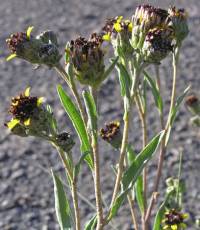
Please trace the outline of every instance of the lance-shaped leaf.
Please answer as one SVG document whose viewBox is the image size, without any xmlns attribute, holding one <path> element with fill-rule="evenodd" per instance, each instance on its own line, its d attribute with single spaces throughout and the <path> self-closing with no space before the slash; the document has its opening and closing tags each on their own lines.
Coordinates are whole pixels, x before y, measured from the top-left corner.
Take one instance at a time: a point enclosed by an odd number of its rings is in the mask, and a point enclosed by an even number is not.
<svg viewBox="0 0 200 230">
<path fill-rule="evenodd" d="M 162 115 L 163 107 L 163 101 L 159 91 L 154 80 L 150 77 L 146 71 L 143 72 L 148 84 L 149 84 L 151 90 L 153 95 L 156 106 L 158 109 L 160 114 L 161 113 Z"/>
<path fill-rule="evenodd" d="M 95 136 L 97 132 L 97 112 L 95 102 L 93 97 L 90 92 L 86 91 L 85 92 L 84 90 L 83 95 L 84 100 L 87 113 L 88 117 L 88 121 L 89 127 L 91 131 L 95 132 Z"/>
<path fill-rule="evenodd" d="M 96 215 L 90 219 L 86 224 L 84 228 L 84 230 L 95 230 L 97 222 L 97 216 Z"/>
<path fill-rule="evenodd" d="M 128 110 L 129 112 L 130 107 L 130 94 L 131 80 L 130 76 L 126 69 L 123 65 L 122 63 L 117 63 L 116 66 L 116 68 L 118 72 L 119 79 L 121 90 L 121 95 L 124 99 L 124 105 L 125 115 Z"/>
<path fill-rule="evenodd" d="M 143 197 L 144 199 L 143 192 L 143 177 L 140 175 L 137 180 L 135 186 L 135 194 L 136 198 L 141 214 L 145 213 L 144 212 L 144 201 Z"/>
<path fill-rule="evenodd" d="M 53 180 L 54 184 L 54 188 L 55 204 L 56 215 L 58 220 L 59 225 L 61 230 L 72 230 L 71 221 L 72 223 L 72 215 L 68 200 L 67 199 L 64 189 L 63 185 L 59 177 L 52 171 Z"/>
<path fill-rule="evenodd" d="M 79 137 L 79 139 L 81 143 L 81 152 L 90 152 L 91 150 L 91 145 L 90 145 L 88 136 L 84 123 L 80 114 L 76 107 L 69 96 L 66 93 L 63 89 L 61 85 L 58 85 L 57 88 L 58 94 L 60 98 L 60 100 L 72 123 Z M 93 163 L 91 155 L 87 155 L 87 156 L 85 159 L 91 169 L 93 169 Z"/>
<path fill-rule="evenodd" d="M 166 134 L 165 147 L 168 143 L 171 131 L 171 129 L 175 120 L 178 110 L 183 100 L 187 94 L 190 89 L 190 86 L 188 86 L 184 91 L 178 98 L 176 102 L 174 107 L 172 109 L 169 120 L 169 126 L 168 130 Z"/>
<path fill-rule="evenodd" d="M 164 135 L 164 131 L 162 131 L 152 139 L 146 147 L 140 152 L 132 163 L 125 172 L 122 178 L 122 182 L 124 191 L 123 191 L 119 194 L 110 210 L 108 220 L 110 220 L 116 215 L 118 210 L 122 204 L 128 193 L 130 192 L 138 178 L 142 172 L 144 168 L 150 159 L 151 159 Z"/>
</svg>

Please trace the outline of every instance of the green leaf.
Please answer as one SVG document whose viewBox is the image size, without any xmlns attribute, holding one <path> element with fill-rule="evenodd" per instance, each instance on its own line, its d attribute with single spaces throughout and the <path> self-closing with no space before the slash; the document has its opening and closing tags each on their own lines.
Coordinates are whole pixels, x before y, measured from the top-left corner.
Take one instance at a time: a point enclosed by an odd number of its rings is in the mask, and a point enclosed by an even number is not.
<svg viewBox="0 0 200 230">
<path fill-rule="evenodd" d="M 122 182 L 126 189 L 130 184 L 131 182 L 136 181 L 136 180 L 149 160 L 150 160 L 152 156 L 155 152 L 163 136 L 164 132 L 165 131 L 162 131 L 150 141 L 148 145 L 138 154 L 136 158 L 125 172 L 122 178 Z"/>
<path fill-rule="evenodd" d="M 165 147 L 168 143 L 171 131 L 171 129 L 175 120 L 178 110 L 183 100 L 187 94 L 190 89 L 190 86 L 188 86 L 184 91 L 178 98 L 176 102 L 174 107 L 172 109 L 170 116 L 170 121 L 168 130 L 166 134 Z"/>
<path fill-rule="evenodd" d="M 156 86 L 156 84 L 154 80 L 149 76 L 147 72 L 143 71 L 144 74 L 148 84 L 149 84 L 151 90 L 153 94 L 155 103 L 157 108 L 158 108 L 159 112 L 162 113 L 163 109 L 163 101 L 159 91 Z"/>
<path fill-rule="evenodd" d="M 89 153 L 90 152 L 86 152 L 84 153 L 83 153 L 78 162 L 75 166 L 74 171 L 74 176 L 77 177 L 80 171 L 81 164 L 82 164 L 86 157 Z"/>
<path fill-rule="evenodd" d="M 58 131 L 57 126 L 57 122 L 54 116 L 53 115 L 53 111 L 50 105 L 47 105 L 46 108 L 48 112 L 48 118 L 50 125 L 51 128 L 53 133 L 56 134 L 57 134 Z"/>
<path fill-rule="evenodd" d="M 91 218 L 92 219 L 88 221 L 88 224 L 87 222 L 84 228 L 84 230 L 95 230 L 97 222 L 97 217 L 95 214 L 95 216 Z"/>
<path fill-rule="evenodd" d="M 190 89 L 190 86 L 188 86 L 184 91 L 178 98 L 174 107 L 172 110 L 172 112 L 170 116 L 170 124 L 172 127 L 172 123 L 173 124 L 176 117 L 177 112 L 183 100 L 187 94 Z"/>
<path fill-rule="evenodd" d="M 119 79 L 121 90 L 121 96 L 124 97 L 130 98 L 130 91 L 131 79 L 129 74 L 126 69 L 123 65 L 122 63 L 117 63 L 116 66 L 116 68 L 118 72 Z"/>
<path fill-rule="evenodd" d="M 70 98 L 63 89 L 61 85 L 58 85 L 57 88 L 58 94 L 60 98 L 60 100 L 72 123 L 79 137 L 79 139 L 81 143 L 81 152 L 86 152 L 91 151 L 91 147 L 84 123 L 80 114 L 76 107 Z M 86 161 L 91 169 L 93 169 L 93 163 L 91 155 L 89 155 L 86 157 Z"/>
<path fill-rule="evenodd" d="M 125 172 L 122 178 L 122 182 L 124 190 L 121 194 L 119 194 L 113 205 L 110 210 L 110 214 L 109 215 L 108 220 L 110 220 L 116 215 L 118 210 L 122 204 L 128 193 L 130 192 L 141 173 L 144 168 L 150 159 L 151 159 L 164 135 L 164 131 L 162 131 L 150 141 L 148 145 L 140 152 L 132 163 Z"/>
<path fill-rule="evenodd" d="M 64 189 L 63 185 L 59 177 L 51 170 L 53 178 L 54 186 L 55 205 L 56 214 L 60 228 L 62 230 L 72 230 L 71 222 L 72 220 L 72 216 L 70 207 Z"/>
<path fill-rule="evenodd" d="M 88 117 L 88 121 L 90 130 L 96 133 L 97 133 L 97 112 L 95 102 L 93 97 L 90 92 L 86 91 L 85 92 L 84 90 L 83 95 L 84 100 L 87 113 Z"/>
<path fill-rule="evenodd" d="M 165 207 L 171 194 L 170 192 L 166 197 L 165 199 L 159 208 L 157 213 L 155 219 L 153 227 L 153 230 L 160 230 L 161 228 L 162 221 L 164 216 L 165 211 Z"/>
<path fill-rule="evenodd" d="M 135 188 L 135 192 L 136 198 L 141 214 L 145 213 L 144 212 L 144 206 L 143 191 L 143 177 L 140 175 L 137 180 L 136 183 Z"/>
<path fill-rule="evenodd" d="M 136 154 L 133 149 L 131 145 L 129 144 L 127 144 L 127 155 L 128 165 L 132 165 L 130 164 L 135 160 Z"/>
<path fill-rule="evenodd" d="M 102 77 L 102 81 L 104 81 L 110 73 L 111 73 L 115 66 L 118 61 L 119 57 L 115 57 L 117 58 L 111 60 L 111 64 L 106 70 L 103 76 Z"/>
</svg>

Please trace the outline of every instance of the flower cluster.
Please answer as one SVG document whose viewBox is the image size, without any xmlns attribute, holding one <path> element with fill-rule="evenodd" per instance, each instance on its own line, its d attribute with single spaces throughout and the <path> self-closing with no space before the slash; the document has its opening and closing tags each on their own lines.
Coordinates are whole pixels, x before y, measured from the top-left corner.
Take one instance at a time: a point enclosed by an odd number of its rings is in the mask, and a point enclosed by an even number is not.
<svg viewBox="0 0 200 230">
<path fill-rule="evenodd" d="M 37 64 L 39 65 L 43 64 L 52 67 L 57 65 L 61 57 L 59 53 L 56 35 L 51 31 L 46 31 L 35 37 L 34 38 L 31 34 L 33 27 L 29 27 L 26 33 L 24 32 L 20 32 L 13 34 L 6 40 L 8 47 L 11 51 L 11 55 L 6 59 L 9 60 L 15 57 L 18 57 L 28 61 L 29 62 L 33 64 Z"/>
<path fill-rule="evenodd" d="M 102 30 L 104 40 L 111 41 L 116 55 L 124 58 L 125 59 L 132 58 L 139 53 L 142 62 L 151 63 L 159 63 L 163 59 L 172 51 L 174 46 L 180 45 L 182 41 L 188 34 L 187 15 L 184 9 L 177 9 L 174 7 L 169 8 L 169 10 L 154 7 L 148 4 L 144 4 L 137 7 L 135 12 L 132 18 L 132 21 L 128 20 L 123 20 L 122 16 L 113 18 L 108 20 Z"/>
<path fill-rule="evenodd" d="M 166 217 L 163 220 L 163 228 L 161 229 L 166 230 L 181 230 L 186 229 L 187 226 L 186 225 L 184 222 L 184 220 L 188 218 L 188 214 L 179 212 L 178 210 L 172 209 L 167 211 L 166 211 L 164 215 Z"/>
</svg>

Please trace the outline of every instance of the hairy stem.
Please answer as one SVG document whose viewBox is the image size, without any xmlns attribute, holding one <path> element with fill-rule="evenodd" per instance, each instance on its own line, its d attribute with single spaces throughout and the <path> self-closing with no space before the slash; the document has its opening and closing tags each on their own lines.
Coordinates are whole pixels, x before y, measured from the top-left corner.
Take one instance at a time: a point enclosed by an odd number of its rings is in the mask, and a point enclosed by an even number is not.
<svg viewBox="0 0 200 230">
<path fill-rule="evenodd" d="M 142 105 L 141 101 L 137 92 L 135 95 L 135 100 L 137 107 L 139 115 L 141 121 L 143 140 L 143 149 L 147 144 L 147 131 L 146 116 L 146 112 Z M 143 171 L 143 190 L 144 208 L 144 212 L 142 218 L 142 229 L 145 230 L 147 229 L 147 222 L 145 220 L 146 213 L 147 199 L 147 168 L 145 167 Z"/>
<path fill-rule="evenodd" d="M 76 230 L 81 230 L 80 214 L 80 212 L 78 202 L 77 184 L 76 178 L 74 178 L 72 182 L 71 188 L 72 194 L 73 203 L 75 215 L 75 220 Z"/>
<path fill-rule="evenodd" d="M 162 170 L 163 166 L 164 156 L 166 152 L 167 147 L 166 144 L 166 134 L 167 132 L 170 128 L 170 124 L 171 114 L 175 104 L 176 94 L 176 90 L 177 74 L 178 62 L 179 58 L 180 46 L 178 46 L 173 53 L 173 75 L 172 90 L 171 94 L 170 107 L 167 122 L 165 126 L 165 134 L 162 141 L 161 142 L 160 152 L 159 157 L 157 170 L 156 177 L 154 185 L 154 190 L 147 212 L 146 216 L 146 220 L 148 220 L 150 218 L 153 207 L 157 199 L 154 197 L 158 197 L 154 195 L 157 194 L 159 185 L 162 174 Z M 161 119 L 161 123 L 162 129 L 164 126 L 164 120 L 163 115 L 164 117 L 163 113 Z"/>
<path fill-rule="evenodd" d="M 118 168 L 116 179 L 111 203 L 111 207 L 113 205 L 118 193 L 120 186 L 122 175 L 124 168 L 124 163 L 126 152 L 126 148 L 128 140 L 129 122 L 129 112 L 126 112 L 124 118 L 124 126 L 122 142 L 120 153 Z"/>
<path fill-rule="evenodd" d="M 99 155 L 98 142 L 98 138 L 93 131 L 92 136 L 92 145 L 94 164 L 94 177 L 95 193 L 96 201 L 97 219 L 97 226 L 96 230 L 102 230 L 103 228 L 104 221 L 103 218 L 102 197 L 101 191 L 100 174 L 100 168 Z M 95 89 L 91 88 L 91 92 L 95 101 L 96 105 L 97 108 L 97 93 Z M 97 124 L 95 125 L 98 127 Z M 98 128 L 96 129 L 98 130 Z"/>
</svg>

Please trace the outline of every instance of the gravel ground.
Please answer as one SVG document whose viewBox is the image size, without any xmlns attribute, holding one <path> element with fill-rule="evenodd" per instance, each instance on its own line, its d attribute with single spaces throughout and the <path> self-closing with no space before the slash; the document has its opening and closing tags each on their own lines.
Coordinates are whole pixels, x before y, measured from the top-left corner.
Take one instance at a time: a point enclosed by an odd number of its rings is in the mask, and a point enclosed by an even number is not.
<svg viewBox="0 0 200 230">
<path fill-rule="evenodd" d="M 0 99 L 1 103 L 0 110 L 0 124 L 4 123 L 10 98 L 24 89 L 28 85 L 32 86 L 33 94 L 45 96 L 54 109 L 56 116 L 60 122 L 61 130 L 65 128 L 67 123 L 67 129 L 75 133 L 65 116 L 58 99 L 55 85 L 62 82 L 54 71 L 43 68 L 33 71 L 30 64 L 17 59 L 9 63 L 4 61 L 9 52 L 5 48 L 5 40 L 10 33 L 23 30 L 30 25 L 35 25 L 35 33 L 48 29 L 54 30 L 58 35 L 62 50 L 67 41 L 79 35 L 86 35 L 101 28 L 105 19 L 109 17 L 118 15 L 131 16 L 135 6 L 144 1 L 116 0 L 105 1 L 87 0 L 0 0 L 1 5 L 0 12 L 0 25 L 1 29 L 0 36 L 1 57 L 0 62 Z M 49 174 L 49 168 L 62 173 L 63 169 L 55 150 L 48 144 L 34 138 L 28 138 L 24 139 L 14 136 L 7 137 L 7 131 L 2 125 L 0 136 L 0 177 L 1 184 L 0 189 L 0 229 L 7 230 L 45 230 L 58 229 L 55 218 L 52 180 Z M 185 209 L 190 215 L 193 222 L 196 215 L 200 215 L 200 184 L 199 173 L 200 153 L 199 131 L 188 125 L 189 116 L 183 105 L 178 116 L 171 144 L 166 158 L 164 178 L 174 175 L 177 171 L 178 150 L 181 146 L 184 150 L 184 157 L 183 174 L 188 192 L 185 197 Z M 192 90 L 198 92 L 200 82 L 199 77 L 200 67 L 199 63 L 200 57 L 200 19 L 199 15 L 200 5 L 200 0 L 181 0 L 177 1 L 161 0 L 159 1 L 148 1 L 160 6 L 167 6 L 174 3 L 179 7 L 185 7 L 189 12 L 190 34 L 184 44 L 184 48 L 181 53 L 181 70 L 177 85 L 179 94 L 188 84 L 192 84 Z M 103 86 L 100 92 L 100 123 L 114 119 L 122 119 L 122 105 L 119 95 L 119 87 L 116 80 L 116 76 L 112 75 Z M 105 143 L 101 143 L 101 156 L 103 196 L 105 201 L 109 202 L 113 184 L 111 166 L 118 157 L 117 153 L 112 151 Z M 170 60 L 166 59 L 162 64 L 161 70 L 163 93 L 166 99 L 167 107 L 169 104 L 169 89 L 171 85 L 171 75 Z M 93 193 L 91 179 L 87 167 L 83 167 L 79 186 L 82 194 L 90 199 L 93 204 L 95 200 Z M 119 229 L 125 230 L 132 229 L 129 220 L 129 211 L 125 205 L 121 210 L 121 214 L 116 220 L 115 226 Z M 140 130 L 138 118 L 134 115 L 134 127 L 131 131 L 131 137 L 136 149 L 140 150 Z M 152 127 L 148 134 L 152 136 L 158 129 L 155 122 L 157 114 L 156 110 L 149 109 L 149 121 Z M 85 222 L 93 213 L 93 209 L 81 200 L 81 215 Z M 149 172 L 149 180 L 155 176 L 155 161 L 151 166 Z M 149 97 L 150 105 L 154 104 L 153 99 Z M 76 153 L 79 148 L 77 140 Z M 195 229 L 191 224 L 190 230 Z"/>
</svg>

